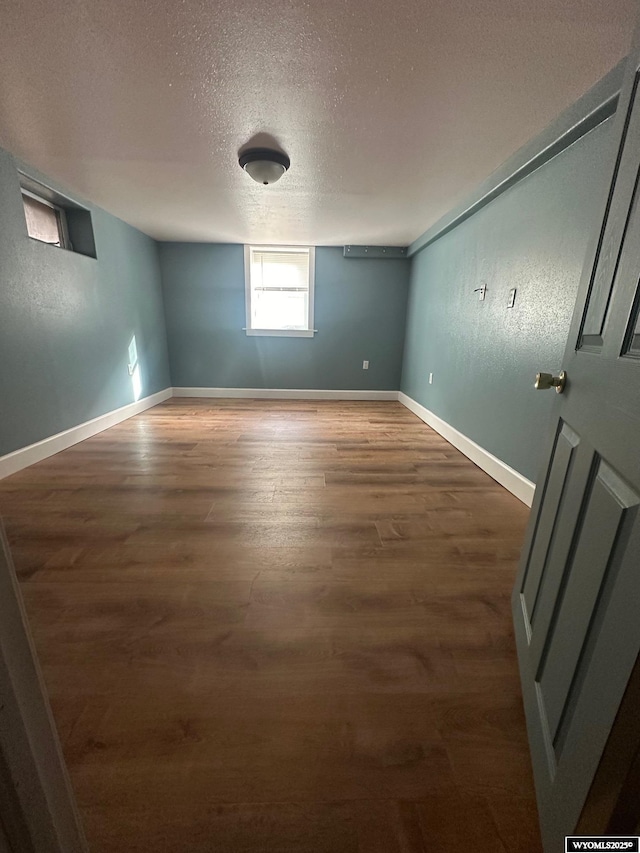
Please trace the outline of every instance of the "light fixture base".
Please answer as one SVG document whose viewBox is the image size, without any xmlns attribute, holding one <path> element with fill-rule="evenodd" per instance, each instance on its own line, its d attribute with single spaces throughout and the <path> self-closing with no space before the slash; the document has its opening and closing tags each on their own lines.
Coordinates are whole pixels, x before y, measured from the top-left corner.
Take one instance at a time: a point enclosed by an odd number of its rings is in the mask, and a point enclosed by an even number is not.
<svg viewBox="0 0 640 853">
<path fill-rule="evenodd" d="M 255 181 L 264 185 L 275 183 L 290 168 L 290 158 L 282 152 L 274 149 L 262 148 L 254 148 L 244 151 L 239 157 L 239 164 Z"/>
</svg>

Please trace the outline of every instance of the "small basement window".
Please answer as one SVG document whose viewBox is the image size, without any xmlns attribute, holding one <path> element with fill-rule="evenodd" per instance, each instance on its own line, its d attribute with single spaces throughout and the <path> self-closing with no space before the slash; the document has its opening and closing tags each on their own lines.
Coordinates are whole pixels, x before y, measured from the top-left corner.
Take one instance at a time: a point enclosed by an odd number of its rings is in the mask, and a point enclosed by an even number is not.
<svg viewBox="0 0 640 853">
<path fill-rule="evenodd" d="M 281 247 L 245 246 L 246 322 L 246 335 L 288 336 L 313 337 L 315 249 L 311 247 Z"/>
<path fill-rule="evenodd" d="M 20 186 L 28 236 L 32 239 L 96 259 L 96 247 L 90 211 L 71 199 L 37 181 L 24 173 L 19 172 Z"/>
<path fill-rule="evenodd" d="M 69 243 L 64 210 L 26 190 L 22 188 L 22 196 L 28 233 L 33 239 L 67 249 Z"/>
</svg>

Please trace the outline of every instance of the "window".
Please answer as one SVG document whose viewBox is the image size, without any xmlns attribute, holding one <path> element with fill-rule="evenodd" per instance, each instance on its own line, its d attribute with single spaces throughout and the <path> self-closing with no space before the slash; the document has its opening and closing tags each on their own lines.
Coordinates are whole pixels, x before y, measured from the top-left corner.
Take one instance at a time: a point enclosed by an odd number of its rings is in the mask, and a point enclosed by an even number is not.
<svg viewBox="0 0 640 853">
<path fill-rule="evenodd" d="M 22 188 L 22 196 L 28 233 L 30 237 L 39 241 L 67 249 L 69 243 L 64 210 L 26 190 Z"/>
<path fill-rule="evenodd" d="M 314 333 L 313 322 L 315 248 L 245 246 L 246 314 L 246 335 L 262 335 L 312 337 Z"/>
<path fill-rule="evenodd" d="M 96 247 L 90 211 L 73 200 L 20 171 L 18 173 L 28 236 L 36 241 L 59 247 L 72 252 L 96 259 Z"/>
</svg>

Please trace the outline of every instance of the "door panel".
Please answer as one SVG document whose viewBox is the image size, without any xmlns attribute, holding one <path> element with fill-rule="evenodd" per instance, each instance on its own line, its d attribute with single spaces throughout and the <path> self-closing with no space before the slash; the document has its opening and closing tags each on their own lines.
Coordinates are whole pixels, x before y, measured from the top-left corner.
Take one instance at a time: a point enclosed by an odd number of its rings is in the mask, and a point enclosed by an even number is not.
<svg viewBox="0 0 640 853">
<path fill-rule="evenodd" d="M 537 674 L 544 655 L 548 652 L 549 641 L 552 624 L 556 621 L 560 603 L 563 597 L 568 575 L 567 568 L 572 564 L 582 526 L 585 504 L 584 495 L 593 474 L 596 458 L 592 448 L 583 443 L 566 490 L 566 500 L 553 522 L 559 531 L 550 554 L 537 600 L 531 627 L 530 652 L 531 660 Z"/>
<path fill-rule="evenodd" d="M 637 106 L 639 74 L 633 76 L 632 89 L 625 108 L 624 121 L 620 122 L 620 141 L 604 215 L 605 223 L 596 252 L 595 262 L 591 268 L 590 285 L 578 348 L 584 348 L 596 352 L 602 347 L 605 324 L 610 303 L 615 275 L 626 230 L 628 215 L 632 200 L 636 193 L 638 169 L 634 170 L 628 150 L 638 143 L 640 132 L 640 111 Z"/>
<path fill-rule="evenodd" d="M 544 644 L 538 667 L 537 678 L 545 708 L 550 737 L 557 752 L 560 725 L 567 707 L 571 688 L 579 674 L 581 656 L 595 622 L 599 602 L 606 582 L 614 582 L 610 576 L 624 554 L 622 544 L 626 530 L 634 522 L 638 498 L 604 462 L 600 461 L 596 475 L 589 490 L 586 510 L 574 540 L 576 544 L 573 556 L 567 563 L 562 576 L 562 591 L 557 595 L 555 610 Z"/>
<path fill-rule="evenodd" d="M 640 498 L 609 465 L 592 452 L 583 454 L 588 463 L 571 467 L 571 458 L 578 446 L 578 436 L 563 425 L 551 468 L 551 483 L 539 517 L 545 522 L 549 506 L 554 510 L 552 522 L 539 530 L 552 529 L 552 535 L 536 537 L 531 548 L 531 557 L 545 553 L 543 566 L 530 566 L 524 577 L 524 588 L 520 591 L 523 620 L 532 612 L 527 624 L 529 658 L 534 672 L 538 702 L 546 731 L 545 737 L 552 746 L 555 759 L 560 726 L 579 670 L 582 652 L 588 640 L 604 590 L 620 564 L 625 560 L 628 543 L 637 520 L 637 510 Z M 555 535 L 560 525 L 566 534 L 560 538 Z M 571 436 L 571 443 L 565 439 L 567 431 Z M 582 496 L 580 503 L 576 502 L 576 494 Z M 556 500 L 557 492 L 561 492 L 560 500 Z M 566 496 L 567 506 L 562 505 Z"/>
<path fill-rule="evenodd" d="M 629 330 L 626 336 L 623 348 L 622 355 L 631 358 L 640 358 L 640 284 L 639 284 L 634 305 L 630 319 L 629 326 Z"/>
<path fill-rule="evenodd" d="M 565 501 L 569 475 L 579 443 L 579 437 L 567 424 L 562 424 L 557 437 L 545 490 L 545 497 L 541 510 L 528 564 L 526 568 L 523 587 L 521 591 L 523 596 L 523 611 L 530 627 L 535 617 L 535 611 L 540 589 L 556 539 L 557 529 L 556 521 L 562 511 Z"/>
<path fill-rule="evenodd" d="M 549 853 L 561 849 L 563 837 L 575 829 L 640 651 L 640 262 L 640 208 L 638 186 L 640 171 L 640 98 L 638 94 L 640 36 L 636 34 L 616 118 L 617 152 L 610 166 L 610 187 L 602 202 L 602 219 L 587 256 L 563 364 L 569 378 L 564 394 L 558 396 L 552 419 L 552 434 L 534 503 L 513 600 L 516 638 L 544 845 Z M 539 365 L 544 370 L 559 365 Z"/>
</svg>

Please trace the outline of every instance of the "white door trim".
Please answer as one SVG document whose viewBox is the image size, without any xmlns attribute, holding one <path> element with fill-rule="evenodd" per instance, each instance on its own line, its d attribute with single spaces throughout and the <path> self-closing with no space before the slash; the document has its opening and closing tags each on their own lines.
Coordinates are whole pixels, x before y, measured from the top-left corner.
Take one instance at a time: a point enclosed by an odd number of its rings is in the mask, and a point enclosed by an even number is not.
<svg viewBox="0 0 640 853">
<path fill-rule="evenodd" d="M 21 853 L 88 853 L 88 848 L 31 636 L 6 538 L 0 522 L 0 697 L 0 764 L 5 785 L 0 798 L 0 818 L 11 850 Z"/>
</svg>

